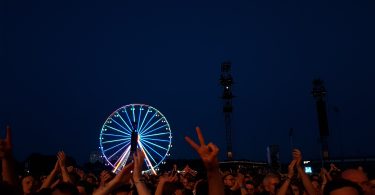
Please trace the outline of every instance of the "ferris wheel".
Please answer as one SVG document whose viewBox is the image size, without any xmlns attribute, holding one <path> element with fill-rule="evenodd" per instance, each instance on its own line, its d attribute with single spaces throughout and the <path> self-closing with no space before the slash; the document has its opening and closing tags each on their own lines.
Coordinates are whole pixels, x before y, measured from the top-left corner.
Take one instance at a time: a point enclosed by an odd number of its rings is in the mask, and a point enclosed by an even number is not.
<svg viewBox="0 0 375 195">
<path fill-rule="evenodd" d="M 114 111 L 107 119 L 102 126 L 99 139 L 100 141 L 100 149 L 104 158 L 110 166 L 112 166 L 115 173 L 121 170 L 124 166 L 132 161 L 132 155 L 138 147 L 145 155 L 145 163 L 147 170 L 155 174 L 158 166 L 163 163 L 166 157 L 170 155 L 169 152 L 172 145 L 171 143 L 172 137 L 170 126 L 163 114 L 153 107 L 145 104 L 128 104 Z"/>
</svg>

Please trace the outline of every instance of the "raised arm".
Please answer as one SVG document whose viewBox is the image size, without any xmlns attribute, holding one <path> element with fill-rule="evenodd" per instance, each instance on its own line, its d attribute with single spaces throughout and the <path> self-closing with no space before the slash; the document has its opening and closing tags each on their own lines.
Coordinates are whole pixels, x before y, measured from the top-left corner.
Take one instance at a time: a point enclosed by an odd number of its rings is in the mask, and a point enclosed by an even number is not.
<svg viewBox="0 0 375 195">
<path fill-rule="evenodd" d="M 176 173 L 172 173 L 169 175 L 162 175 L 159 177 L 159 181 L 155 192 L 155 195 L 163 195 L 163 190 L 165 183 L 169 183 L 168 182 L 172 183 L 177 181 L 178 179 Z"/>
<path fill-rule="evenodd" d="M 63 181 L 64 182 L 69 183 L 73 183 L 69 175 L 66 165 L 66 156 L 64 152 L 63 151 L 59 151 L 61 152 L 58 152 L 57 156 L 59 164 L 62 177 Z"/>
<path fill-rule="evenodd" d="M 241 195 L 247 195 L 247 191 L 245 185 L 245 176 L 241 173 L 238 171 L 237 170 L 237 175 L 235 185 L 230 189 L 234 191 L 235 190 L 240 189 L 241 193 Z"/>
<path fill-rule="evenodd" d="M 51 172 L 47 177 L 43 183 L 40 189 L 39 190 L 46 188 L 50 188 L 52 184 L 54 179 L 58 173 L 60 169 L 59 160 L 57 160 L 53 169 Z"/>
<path fill-rule="evenodd" d="M 293 151 L 293 157 L 296 161 L 296 165 L 298 173 L 301 178 L 303 184 L 305 188 L 307 193 L 310 195 L 316 195 L 318 194 L 314 187 L 313 186 L 308 176 L 305 172 L 302 166 L 302 155 L 300 151 L 301 150 L 295 149 Z"/>
<path fill-rule="evenodd" d="M 14 167 L 14 159 L 12 153 L 11 133 L 11 129 L 9 125 L 6 128 L 6 137 L 4 140 L 0 138 L 0 158 L 2 162 L 2 177 L 3 181 L 13 186 L 17 186 L 17 180 Z"/>
<path fill-rule="evenodd" d="M 122 184 L 125 183 L 126 178 L 130 175 L 130 173 L 134 166 L 134 163 L 129 163 L 131 164 L 126 165 L 113 179 L 106 184 L 101 187 L 100 187 L 92 194 L 95 195 L 107 195 L 109 194 L 115 189 Z"/>
<path fill-rule="evenodd" d="M 296 160 L 292 160 L 288 167 L 288 171 L 287 178 L 284 182 L 280 188 L 277 192 L 277 195 L 286 195 L 288 188 L 290 184 L 292 178 L 294 174 L 294 168 L 296 164 L 297 161 Z"/>
<path fill-rule="evenodd" d="M 224 195 L 224 186 L 219 170 L 219 165 L 217 156 L 219 152 L 219 148 L 214 144 L 210 142 L 209 144 L 205 144 L 204 138 L 202 133 L 199 127 L 196 127 L 196 131 L 199 142 L 200 145 L 199 145 L 193 141 L 190 137 L 186 136 L 185 139 L 190 145 L 198 154 L 201 158 L 207 171 L 208 183 L 209 191 L 209 195 Z"/>
<path fill-rule="evenodd" d="M 139 195 L 151 195 L 151 194 L 145 183 L 143 178 L 142 177 L 142 166 L 144 162 L 145 155 L 144 152 L 138 149 L 134 155 L 133 154 L 134 164 L 133 176 L 134 184 L 135 186 Z"/>
</svg>

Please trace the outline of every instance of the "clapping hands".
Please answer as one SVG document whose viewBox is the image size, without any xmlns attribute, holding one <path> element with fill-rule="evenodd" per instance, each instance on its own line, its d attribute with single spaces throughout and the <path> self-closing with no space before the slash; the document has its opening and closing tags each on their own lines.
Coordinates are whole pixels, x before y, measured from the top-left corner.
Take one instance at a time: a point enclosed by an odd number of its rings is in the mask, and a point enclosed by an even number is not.
<svg viewBox="0 0 375 195">
<path fill-rule="evenodd" d="M 66 156 L 64 152 L 65 151 L 61 151 L 57 153 L 58 163 L 60 167 L 65 167 L 66 165 Z"/>
<path fill-rule="evenodd" d="M 296 162 L 296 166 L 299 167 L 303 166 L 302 165 L 302 155 L 300 150 L 298 149 L 294 149 L 292 153 L 293 157 L 293 158 Z"/>
</svg>

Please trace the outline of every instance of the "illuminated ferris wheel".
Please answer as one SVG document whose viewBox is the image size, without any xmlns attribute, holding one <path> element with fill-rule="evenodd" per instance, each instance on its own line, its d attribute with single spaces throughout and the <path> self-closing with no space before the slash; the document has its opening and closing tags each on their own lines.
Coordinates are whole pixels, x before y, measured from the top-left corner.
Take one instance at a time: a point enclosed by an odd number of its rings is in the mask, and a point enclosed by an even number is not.
<svg viewBox="0 0 375 195">
<path fill-rule="evenodd" d="M 107 119 L 102 126 L 99 139 L 100 141 L 100 148 L 103 155 L 108 164 L 113 167 L 113 172 L 117 172 L 123 168 L 124 166 L 132 161 L 132 155 L 138 147 L 145 155 L 145 164 L 148 170 L 155 174 L 158 166 L 163 163 L 166 157 L 169 156 L 169 151 L 172 146 L 171 144 L 172 136 L 170 126 L 163 114 L 153 107 L 143 104 L 130 104 L 122 107 L 113 112 Z"/>
</svg>

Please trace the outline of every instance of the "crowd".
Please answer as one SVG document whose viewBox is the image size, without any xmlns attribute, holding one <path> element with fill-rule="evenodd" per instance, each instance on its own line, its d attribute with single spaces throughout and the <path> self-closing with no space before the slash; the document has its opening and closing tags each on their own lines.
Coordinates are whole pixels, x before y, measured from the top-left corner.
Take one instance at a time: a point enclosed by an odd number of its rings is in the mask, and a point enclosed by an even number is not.
<svg viewBox="0 0 375 195">
<path fill-rule="evenodd" d="M 114 175 L 111 171 L 103 170 L 99 176 L 71 166 L 67 166 L 66 161 L 67 157 L 63 151 L 57 152 L 57 160 L 54 167 L 48 175 L 37 178 L 31 175 L 16 176 L 14 159 L 12 155 L 11 128 L 7 126 L 5 139 L 0 139 L 1 176 L 0 181 L 0 195 L 10 195 L 17 194 L 30 195 L 34 194 L 43 195 L 86 195 L 90 194 L 97 195 L 138 195 L 175 195 L 207 195 L 323 195 L 375 195 L 375 180 L 369 180 L 365 171 L 361 168 L 341 170 L 331 163 L 329 170 L 322 168 L 319 174 L 307 175 L 303 167 L 301 151 L 295 148 L 292 152 L 293 159 L 289 164 L 287 173 L 271 172 L 243 172 L 237 171 L 233 172 L 220 170 L 218 158 L 219 148 L 212 142 L 207 144 L 201 131 L 197 126 L 196 131 L 198 142 L 189 137 L 185 137 L 186 142 L 196 151 L 203 163 L 205 170 L 204 177 L 187 166 L 180 172 L 175 165 L 170 171 L 156 175 L 142 173 L 142 167 L 145 157 L 143 151 L 137 150 L 133 155 L 133 162 L 127 165 L 118 173 Z"/>
</svg>

